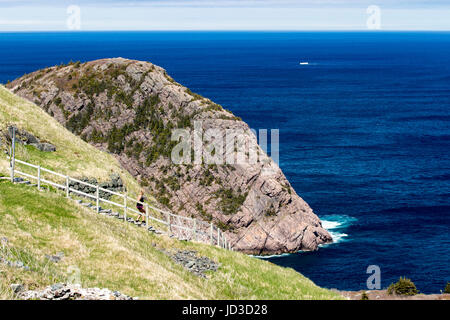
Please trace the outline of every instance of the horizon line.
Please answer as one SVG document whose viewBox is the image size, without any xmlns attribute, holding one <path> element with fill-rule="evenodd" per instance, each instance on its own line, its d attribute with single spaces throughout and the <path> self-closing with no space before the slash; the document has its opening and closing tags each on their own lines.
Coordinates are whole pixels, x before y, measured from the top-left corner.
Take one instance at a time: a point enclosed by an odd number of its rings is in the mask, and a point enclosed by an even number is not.
<svg viewBox="0 0 450 320">
<path fill-rule="evenodd" d="M 450 32 L 450 29 L 378 29 L 374 30 L 368 29 L 344 29 L 340 30 L 326 29 L 288 29 L 284 30 L 272 29 L 191 29 L 126 29 L 118 29 L 102 30 L 97 29 L 75 30 L 57 30 L 42 30 L 0 30 L 0 33 L 73 33 L 96 32 L 251 32 L 255 33 L 262 32 L 280 33 L 287 32 L 285 33 L 304 32 L 356 32 L 373 33 L 396 32 Z"/>
</svg>

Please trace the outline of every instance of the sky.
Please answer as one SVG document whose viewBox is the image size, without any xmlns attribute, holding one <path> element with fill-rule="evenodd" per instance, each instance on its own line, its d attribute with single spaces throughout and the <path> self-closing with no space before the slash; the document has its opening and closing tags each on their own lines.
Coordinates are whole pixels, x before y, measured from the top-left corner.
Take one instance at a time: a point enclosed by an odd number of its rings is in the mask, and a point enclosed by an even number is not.
<svg viewBox="0 0 450 320">
<path fill-rule="evenodd" d="M 443 30 L 450 31 L 450 0 L 269 0 L 146 0 L 138 1 L 116 0 L 32 0 L 0 0 L 0 32 L 17 31 L 62 31 L 119 30 L 271 30 L 275 31 L 294 30 L 328 30 L 332 31 L 353 30 Z"/>
</svg>

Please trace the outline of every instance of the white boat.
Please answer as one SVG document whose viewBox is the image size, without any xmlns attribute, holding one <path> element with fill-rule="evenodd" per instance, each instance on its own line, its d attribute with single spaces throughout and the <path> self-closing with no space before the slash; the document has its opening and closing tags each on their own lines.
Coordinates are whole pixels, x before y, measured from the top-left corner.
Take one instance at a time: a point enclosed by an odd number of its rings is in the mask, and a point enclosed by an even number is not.
<svg viewBox="0 0 450 320">
<path fill-rule="evenodd" d="M 306 62 L 300 62 L 300 65 L 307 65 L 310 63 Z"/>
</svg>

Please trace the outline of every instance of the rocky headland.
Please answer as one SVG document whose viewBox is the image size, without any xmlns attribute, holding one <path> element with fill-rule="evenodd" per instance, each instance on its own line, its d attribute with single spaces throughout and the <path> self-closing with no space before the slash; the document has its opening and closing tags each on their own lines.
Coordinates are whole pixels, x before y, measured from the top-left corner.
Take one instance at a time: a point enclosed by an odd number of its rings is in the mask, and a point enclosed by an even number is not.
<svg viewBox="0 0 450 320">
<path fill-rule="evenodd" d="M 296 193 L 276 163 L 258 146 L 256 151 L 262 160 L 254 163 L 220 164 L 174 164 L 171 160 L 171 153 L 177 142 L 170 139 L 174 128 L 193 128 L 195 122 L 200 124 L 202 130 L 217 129 L 224 135 L 227 129 L 240 130 L 244 133 L 239 142 L 244 145 L 256 145 L 256 138 L 246 123 L 216 103 L 195 93 L 173 80 L 164 69 L 151 63 L 120 58 L 98 60 L 85 63 L 71 63 L 40 70 L 24 76 L 8 84 L 7 87 L 17 94 L 37 104 L 71 131 L 98 148 L 114 154 L 125 169 L 138 179 L 162 206 L 178 214 L 194 217 L 213 223 L 225 232 L 235 250 L 253 254 L 276 254 L 301 250 L 316 250 L 320 244 L 329 243 L 332 239 L 308 204 Z M 222 154 L 227 150 L 217 150 Z"/>
</svg>

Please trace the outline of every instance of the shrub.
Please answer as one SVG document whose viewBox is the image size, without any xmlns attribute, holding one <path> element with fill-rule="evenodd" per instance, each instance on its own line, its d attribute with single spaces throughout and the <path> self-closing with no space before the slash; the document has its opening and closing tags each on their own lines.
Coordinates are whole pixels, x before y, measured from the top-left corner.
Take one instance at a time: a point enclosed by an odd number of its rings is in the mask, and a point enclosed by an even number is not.
<svg viewBox="0 0 450 320">
<path fill-rule="evenodd" d="M 359 300 L 369 300 L 369 297 L 366 292 L 363 292 L 361 296 L 361 299 Z"/>
<path fill-rule="evenodd" d="M 444 293 L 450 294 L 450 282 L 447 282 L 446 286 L 444 290 Z"/>
<path fill-rule="evenodd" d="M 100 81 L 96 78 L 95 74 L 90 74 L 92 75 L 86 75 L 81 78 L 80 79 L 78 83 L 80 88 L 89 96 L 93 96 L 95 94 L 99 94 L 107 89 L 111 87 L 111 86 L 110 82 L 102 79 Z"/>
<path fill-rule="evenodd" d="M 197 202 L 196 207 L 197 210 L 199 214 L 209 222 L 212 221 L 213 218 L 211 214 L 207 213 L 205 209 L 203 207 L 201 203 Z"/>
<path fill-rule="evenodd" d="M 66 126 L 70 131 L 76 134 L 80 134 L 83 130 L 85 128 L 86 128 L 89 123 L 94 112 L 94 107 L 92 103 L 90 102 L 85 108 L 78 113 L 74 115 L 67 121 Z"/>
<path fill-rule="evenodd" d="M 400 277 L 398 282 L 394 284 L 393 282 L 388 288 L 387 291 L 389 295 L 395 294 L 398 295 L 405 295 L 410 296 L 418 294 L 418 291 L 415 285 L 411 280 L 406 278 L 407 277 Z"/>
<path fill-rule="evenodd" d="M 273 204 L 271 204 L 270 208 L 267 210 L 265 214 L 267 217 L 276 216 L 276 211 Z"/>
<path fill-rule="evenodd" d="M 163 179 L 163 181 L 172 191 L 176 191 L 180 189 L 181 187 L 179 183 L 177 178 L 174 176 L 170 176 L 168 177 Z"/>
<path fill-rule="evenodd" d="M 219 220 L 216 224 L 219 229 L 225 232 L 226 231 L 234 231 L 235 228 L 231 225 L 225 223 Z"/>
<path fill-rule="evenodd" d="M 185 92 L 188 94 L 192 96 L 193 96 L 193 97 L 192 101 L 199 100 L 203 99 L 204 98 L 200 95 L 196 93 L 193 93 L 188 87 L 187 89 L 186 87 Z"/>
<path fill-rule="evenodd" d="M 91 134 L 89 141 L 96 143 L 100 143 L 104 141 L 104 139 L 103 135 L 101 131 L 98 131 L 94 128 Z"/>
<path fill-rule="evenodd" d="M 129 108 L 131 108 L 134 100 L 132 95 L 127 93 L 123 91 L 119 91 L 116 95 L 115 97 L 115 101 L 118 102 L 120 102 L 124 104 Z"/>
<path fill-rule="evenodd" d="M 134 131 L 132 126 L 130 125 L 126 124 L 121 128 L 117 128 L 114 126 L 110 132 L 108 134 L 107 139 L 106 137 L 108 144 L 108 150 L 109 152 L 118 154 L 124 150 L 125 144 L 125 137 Z"/>
<path fill-rule="evenodd" d="M 222 106 L 212 102 L 213 101 L 209 101 L 206 103 L 207 107 L 201 110 L 202 112 L 213 111 L 222 111 L 223 109 L 223 107 Z"/>
<path fill-rule="evenodd" d="M 160 203 L 170 209 L 171 209 L 170 200 L 165 196 L 161 196 L 163 197 L 159 197 L 158 199 Z"/>
<path fill-rule="evenodd" d="M 238 211 L 247 198 L 248 192 L 244 193 L 239 191 L 236 195 L 231 188 L 229 189 L 221 189 L 215 193 L 217 198 L 220 198 L 219 206 L 223 214 L 227 215 L 234 214 Z"/>
<path fill-rule="evenodd" d="M 206 169 L 203 174 L 203 176 L 200 181 L 199 184 L 202 186 L 211 186 L 215 179 L 214 174 L 213 176 L 209 169 Z"/>
</svg>

